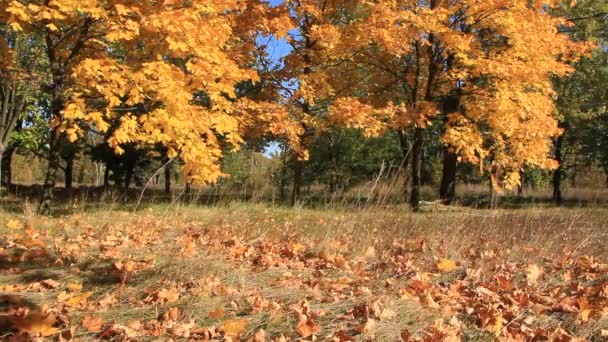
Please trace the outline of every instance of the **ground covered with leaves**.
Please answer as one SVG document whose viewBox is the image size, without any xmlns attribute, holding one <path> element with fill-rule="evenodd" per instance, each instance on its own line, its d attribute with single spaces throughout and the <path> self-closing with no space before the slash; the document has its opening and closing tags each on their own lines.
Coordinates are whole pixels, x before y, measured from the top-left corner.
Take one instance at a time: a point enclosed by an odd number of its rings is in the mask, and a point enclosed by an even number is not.
<svg viewBox="0 0 608 342">
<path fill-rule="evenodd" d="M 137 213 L 105 210 L 78 213 L 52 218 L 6 213 L 0 214 L 0 338 L 17 341 L 43 339 L 68 340 L 152 340 L 285 341 L 308 340 L 337 341 L 490 341 L 494 340 L 529 341 L 604 340 L 608 335 L 608 282 L 606 209 L 560 209 L 493 211 L 460 209 L 411 214 L 404 209 L 347 211 L 310 211 L 239 205 L 220 208 L 190 208 L 156 207 Z"/>
</svg>

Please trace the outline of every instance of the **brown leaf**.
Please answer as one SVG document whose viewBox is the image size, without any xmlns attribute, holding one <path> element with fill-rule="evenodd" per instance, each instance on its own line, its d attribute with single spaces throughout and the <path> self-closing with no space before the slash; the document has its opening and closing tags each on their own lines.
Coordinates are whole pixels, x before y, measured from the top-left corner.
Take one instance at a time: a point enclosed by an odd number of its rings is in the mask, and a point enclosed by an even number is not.
<svg viewBox="0 0 608 342">
<path fill-rule="evenodd" d="M 58 282 L 52 279 L 47 279 L 41 282 L 46 288 L 53 289 L 59 287 L 61 284 Z"/>
<path fill-rule="evenodd" d="M 188 322 L 190 323 L 176 324 L 174 325 L 168 330 L 171 334 L 179 337 L 188 338 L 190 337 L 192 330 L 195 326 L 195 322 L 193 321 Z"/>
<path fill-rule="evenodd" d="M 256 332 L 251 340 L 251 342 L 265 342 L 266 332 L 262 329 L 261 329 Z"/>
<path fill-rule="evenodd" d="M 54 335 L 58 333 L 61 330 L 53 326 L 58 323 L 57 315 L 50 313 L 45 314 L 41 312 L 34 312 L 24 318 L 20 317 L 16 317 L 14 320 L 15 327 L 19 330 L 20 333 L 24 333 L 33 336 L 39 336 L 46 337 Z"/>
<path fill-rule="evenodd" d="M 219 326 L 218 330 L 226 336 L 237 338 L 245 331 L 247 324 L 247 319 L 231 319 L 224 322 Z"/>
<path fill-rule="evenodd" d="M 219 307 L 217 310 L 209 312 L 208 316 L 212 319 L 217 319 L 222 317 L 223 316 L 224 316 L 225 311 L 224 307 Z"/>
<path fill-rule="evenodd" d="M 71 283 L 67 285 L 67 289 L 71 292 L 78 292 L 82 290 L 83 289 L 83 285 L 78 283 Z"/>
<path fill-rule="evenodd" d="M 533 284 L 537 282 L 540 277 L 542 273 L 542 272 L 541 268 L 537 265 L 535 264 L 531 264 L 527 266 L 526 271 L 526 278 L 528 282 L 528 283 Z"/>
<path fill-rule="evenodd" d="M 305 315 L 301 315 L 298 323 L 296 327 L 296 332 L 302 337 L 307 337 L 320 331 L 320 326 L 316 325 L 312 318 L 307 318 L 307 316 Z"/>
<path fill-rule="evenodd" d="M 97 333 L 101 332 L 104 325 L 106 323 L 104 319 L 100 317 L 90 316 L 85 316 L 81 322 L 81 326 L 91 333 Z"/>
</svg>

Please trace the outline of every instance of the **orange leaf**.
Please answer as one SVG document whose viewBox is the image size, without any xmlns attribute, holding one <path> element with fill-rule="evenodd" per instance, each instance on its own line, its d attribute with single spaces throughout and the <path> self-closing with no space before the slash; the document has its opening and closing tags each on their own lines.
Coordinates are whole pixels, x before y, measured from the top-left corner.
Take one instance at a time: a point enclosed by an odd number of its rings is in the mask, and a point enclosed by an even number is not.
<svg viewBox="0 0 608 342">
<path fill-rule="evenodd" d="M 446 259 L 441 259 L 436 265 L 437 269 L 441 272 L 448 273 L 454 271 L 457 267 L 456 262 L 452 260 Z"/>
<path fill-rule="evenodd" d="M 314 322 L 311 318 L 307 318 L 305 315 L 301 315 L 300 320 L 298 323 L 296 327 L 296 331 L 300 336 L 305 337 L 309 336 L 320 331 L 320 327 L 314 323 Z"/>
<path fill-rule="evenodd" d="M 209 312 L 208 316 L 212 319 L 217 319 L 223 316 L 225 312 L 225 311 L 224 307 L 219 307 L 217 310 Z"/>
<path fill-rule="evenodd" d="M 98 333 L 102 331 L 102 328 L 105 323 L 105 321 L 103 318 L 99 317 L 89 316 L 85 316 L 81 322 L 81 326 L 91 333 Z"/>
<path fill-rule="evenodd" d="M 247 319 L 232 319 L 224 322 L 219 326 L 218 330 L 226 336 L 237 338 L 245 331 L 247 324 Z"/>
<path fill-rule="evenodd" d="M 6 224 L 6 227 L 10 229 L 18 229 L 22 227 L 22 225 L 20 221 L 16 219 L 12 218 L 8 220 Z"/>
<path fill-rule="evenodd" d="M 60 331 L 59 329 L 53 326 L 58 322 L 56 315 L 52 314 L 45 314 L 37 312 L 31 314 L 26 318 L 18 318 L 14 320 L 16 328 L 22 333 L 25 333 L 31 336 L 39 336 L 46 337 L 54 335 Z"/>
<path fill-rule="evenodd" d="M 538 265 L 534 264 L 530 264 L 526 269 L 526 278 L 529 283 L 536 283 L 538 279 L 539 279 L 542 273 L 542 271 Z"/>
</svg>

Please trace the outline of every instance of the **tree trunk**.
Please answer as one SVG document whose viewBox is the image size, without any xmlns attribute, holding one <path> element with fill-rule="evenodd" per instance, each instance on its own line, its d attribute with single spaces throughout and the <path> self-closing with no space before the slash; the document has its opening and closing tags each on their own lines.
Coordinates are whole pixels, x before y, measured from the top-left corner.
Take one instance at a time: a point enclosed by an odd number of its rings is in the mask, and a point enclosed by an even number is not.
<svg viewBox="0 0 608 342">
<path fill-rule="evenodd" d="M 15 151 L 15 147 L 10 147 L 2 153 L 1 166 L 1 182 L 2 186 L 6 186 L 9 190 L 12 185 L 12 158 Z"/>
<path fill-rule="evenodd" d="M 564 139 L 564 134 L 555 139 L 554 143 L 555 153 L 555 159 L 559 164 L 558 169 L 554 170 L 553 177 L 553 193 L 552 200 L 557 204 L 561 204 L 563 200 L 562 195 L 561 186 L 563 170 L 563 160 L 562 151 Z"/>
<path fill-rule="evenodd" d="M 496 190 L 496 188 L 491 174 L 490 176 L 489 184 L 490 198 L 489 205 L 489 209 L 496 209 L 498 206 L 498 193 Z"/>
<path fill-rule="evenodd" d="M 287 149 L 283 147 L 282 156 L 282 165 L 280 173 L 279 188 L 279 194 L 280 200 L 281 202 L 285 202 L 286 198 L 286 192 L 285 187 L 286 189 L 287 175 Z"/>
<path fill-rule="evenodd" d="M 404 131 L 400 130 L 399 129 L 398 133 L 400 148 L 402 153 L 403 159 L 401 167 L 404 176 L 403 181 L 403 191 L 404 201 L 407 202 L 408 200 L 408 182 L 409 180 L 407 176 L 407 170 L 410 158 L 410 148 Z"/>
<path fill-rule="evenodd" d="M 73 186 L 73 172 L 74 158 L 75 157 L 71 156 L 70 157 L 66 159 L 66 166 L 64 170 L 65 182 L 65 188 L 67 191 L 71 191 Z"/>
<path fill-rule="evenodd" d="M 300 202 L 301 198 L 302 173 L 303 166 L 303 162 L 298 159 L 297 156 L 294 156 L 294 168 L 292 196 L 291 201 L 291 205 L 294 206 Z"/>
<path fill-rule="evenodd" d="M 191 182 L 189 181 L 187 181 L 185 185 L 184 194 L 185 194 L 185 198 L 190 201 L 193 200 L 189 197 L 191 197 Z"/>
<path fill-rule="evenodd" d="M 441 201 L 446 204 L 451 204 L 455 198 L 456 190 L 457 173 L 458 159 L 456 154 L 451 151 L 449 146 L 443 146 L 443 160 L 442 177 L 439 192 Z M 448 115 L 459 111 L 460 107 L 460 94 L 458 89 L 455 93 L 444 97 L 443 108 L 443 132 L 446 132 L 449 121 Z"/>
<path fill-rule="evenodd" d="M 57 173 L 60 165 L 60 143 L 62 134 L 59 127 L 55 127 L 53 130 L 50 141 L 49 148 L 48 165 L 44 183 L 39 211 L 43 215 L 50 215 L 53 196 L 53 191 L 56 183 Z M 58 115 L 52 115 L 55 117 L 60 117 Z M 57 108 L 61 109 L 63 106 Z"/>
<path fill-rule="evenodd" d="M 422 156 L 423 134 L 423 128 L 415 128 L 414 139 L 412 149 L 412 177 L 411 182 L 410 205 L 415 213 L 420 210 L 421 176 Z"/>
<path fill-rule="evenodd" d="M 523 190 L 525 185 L 524 181 L 525 181 L 524 177 L 524 173 L 522 172 L 520 172 L 520 182 L 517 188 L 517 195 L 518 197 L 522 197 L 523 195 Z"/>
<path fill-rule="evenodd" d="M 168 159 L 165 160 L 164 175 L 164 191 L 167 195 L 171 193 L 171 171 L 172 165 Z"/>
<path fill-rule="evenodd" d="M 442 176 L 440 188 L 440 198 L 443 203 L 447 204 L 451 204 L 454 200 L 456 192 L 457 168 L 457 155 L 453 153 L 449 150 L 449 147 L 445 146 L 443 149 L 443 163 Z"/>
</svg>

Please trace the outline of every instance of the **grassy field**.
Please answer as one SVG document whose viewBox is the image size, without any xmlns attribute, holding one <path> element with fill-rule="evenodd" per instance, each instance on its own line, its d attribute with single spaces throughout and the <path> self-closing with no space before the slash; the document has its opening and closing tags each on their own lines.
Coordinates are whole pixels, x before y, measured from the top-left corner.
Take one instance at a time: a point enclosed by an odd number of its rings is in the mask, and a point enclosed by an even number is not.
<svg viewBox="0 0 608 342">
<path fill-rule="evenodd" d="M 120 206 L 84 210 L 75 207 L 54 218 L 35 216 L 29 209 L 0 212 L 0 330 L 3 339 L 23 334 L 66 340 L 74 339 L 147 340 L 189 339 L 271 341 L 319 340 L 336 341 L 406 341 L 581 340 L 604 340 L 608 333 L 608 208 L 542 208 L 486 210 L 457 207 L 428 206 L 423 213 L 412 214 L 404 207 L 349 209 L 287 209 L 267 205 L 235 204 L 201 207 L 164 204 L 143 206 L 137 213 Z"/>
</svg>

